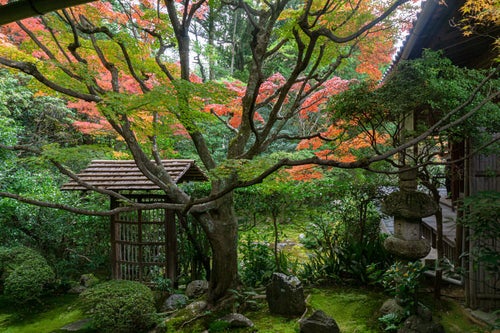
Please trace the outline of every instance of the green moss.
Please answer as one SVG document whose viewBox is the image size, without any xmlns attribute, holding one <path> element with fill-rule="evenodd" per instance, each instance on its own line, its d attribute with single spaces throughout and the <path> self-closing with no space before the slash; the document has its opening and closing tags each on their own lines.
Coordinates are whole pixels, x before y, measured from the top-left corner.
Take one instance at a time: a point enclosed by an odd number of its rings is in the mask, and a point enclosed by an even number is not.
<svg viewBox="0 0 500 333">
<path fill-rule="evenodd" d="M 258 330 L 258 332 L 270 332 L 291 333 L 295 333 L 299 332 L 298 318 L 289 318 L 270 314 L 266 306 L 263 311 L 259 311 L 258 313 L 253 313 L 247 314 L 247 317 L 254 322 L 255 326 Z"/>
<path fill-rule="evenodd" d="M 6 307 L 0 309 L 0 333 L 47 333 L 56 331 L 66 325 L 81 319 L 84 317 L 81 311 L 73 305 L 76 299 L 75 295 L 66 295 L 58 297 L 51 298 L 50 303 L 46 303 L 40 312 L 33 312 L 33 309 L 26 309 L 22 311 Z"/>
<path fill-rule="evenodd" d="M 335 319 L 342 332 L 379 332 L 376 315 L 385 297 L 381 293 L 364 290 L 351 290 L 343 288 L 328 288 L 324 289 L 314 289 L 305 293 L 310 295 L 308 316 L 315 310 L 322 310 L 328 315 Z M 272 332 L 295 333 L 299 331 L 299 318 L 289 318 L 270 314 L 267 307 L 263 307 L 262 311 L 246 314 L 248 318 L 252 320 L 259 332 Z"/>
<path fill-rule="evenodd" d="M 311 291 L 310 305 L 313 310 L 322 310 L 328 315 L 334 318 L 342 332 L 378 332 L 377 313 L 386 297 L 381 293 L 367 290 L 338 288 L 333 288 L 329 289 L 315 289 Z"/>
<path fill-rule="evenodd" d="M 485 327 L 481 327 L 472 321 L 469 316 L 461 306 L 453 301 L 444 299 L 439 302 L 429 301 L 431 307 L 436 320 L 440 322 L 445 329 L 445 332 L 450 333 L 487 333 L 491 331 Z"/>
<path fill-rule="evenodd" d="M 319 288 L 306 291 L 306 295 L 310 295 L 308 302 L 309 308 L 308 316 L 315 310 L 322 310 L 327 314 L 335 319 L 342 332 L 353 332 L 374 333 L 381 332 L 377 321 L 378 309 L 386 298 L 384 294 L 373 290 L 338 287 Z M 57 332 L 61 327 L 84 318 L 84 314 L 75 306 L 77 298 L 73 295 L 65 295 L 44 300 L 44 305 L 37 313 L 32 313 L 33 309 L 17 310 L 6 305 L 0 296 L 0 333 L 44 333 Z M 438 302 L 434 301 L 431 295 L 422 295 L 421 301 L 431 309 L 436 320 L 442 323 L 447 333 L 486 333 L 490 331 L 485 327 L 481 327 L 471 321 L 463 309 L 455 301 L 444 299 Z M 298 317 L 290 318 L 270 314 L 267 306 L 263 305 L 259 311 L 244 313 L 248 318 L 254 322 L 254 328 L 228 330 L 228 332 L 244 333 L 257 331 L 261 333 L 299 333 Z M 196 333 L 204 331 L 220 315 L 210 314 L 181 328 L 181 325 L 190 318 L 181 310 L 177 317 L 164 324 L 164 329 L 158 332 Z M 218 332 L 226 332 L 225 329 Z"/>
</svg>

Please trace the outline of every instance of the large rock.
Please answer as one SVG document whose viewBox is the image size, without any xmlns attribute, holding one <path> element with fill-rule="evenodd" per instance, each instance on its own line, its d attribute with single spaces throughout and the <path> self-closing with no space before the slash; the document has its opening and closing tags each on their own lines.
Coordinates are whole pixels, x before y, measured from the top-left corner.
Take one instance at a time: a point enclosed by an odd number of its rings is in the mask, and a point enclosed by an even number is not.
<svg viewBox="0 0 500 333">
<path fill-rule="evenodd" d="M 300 333 L 339 333 L 340 331 L 339 327 L 334 319 L 328 316 L 321 310 L 316 310 L 311 316 L 300 321 Z"/>
<path fill-rule="evenodd" d="M 208 291 L 209 285 L 208 281 L 204 280 L 195 280 L 193 281 L 192 281 L 187 285 L 185 293 L 187 297 L 194 298 L 199 297 Z"/>
<path fill-rule="evenodd" d="M 300 315 L 306 310 L 305 300 L 302 283 L 296 276 L 290 276 L 280 273 L 273 273 L 271 280 L 266 290 L 266 296 L 270 312 L 276 314 L 288 316 Z"/>
<path fill-rule="evenodd" d="M 189 298 L 185 295 L 181 294 L 171 294 L 165 301 L 162 306 L 162 311 L 171 311 L 179 309 L 185 307 Z"/>
</svg>

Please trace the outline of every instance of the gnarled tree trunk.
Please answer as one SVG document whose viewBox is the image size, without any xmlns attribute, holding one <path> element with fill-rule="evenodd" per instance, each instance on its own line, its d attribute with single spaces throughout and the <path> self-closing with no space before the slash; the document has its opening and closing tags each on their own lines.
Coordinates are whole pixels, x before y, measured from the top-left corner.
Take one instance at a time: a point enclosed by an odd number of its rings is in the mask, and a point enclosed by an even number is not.
<svg viewBox="0 0 500 333">
<path fill-rule="evenodd" d="M 226 296 L 229 289 L 234 288 L 238 282 L 237 248 L 238 234 L 237 221 L 233 207 L 233 200 L 232 195 L 226 195 L 225 197 L 217 201 L 217 207 L 197 218 L 201 222 L 210 244 L 212 252 L 212 264 L 210 276 L 209 287 L 208 302 L 212 305 Z"/>
</svg>

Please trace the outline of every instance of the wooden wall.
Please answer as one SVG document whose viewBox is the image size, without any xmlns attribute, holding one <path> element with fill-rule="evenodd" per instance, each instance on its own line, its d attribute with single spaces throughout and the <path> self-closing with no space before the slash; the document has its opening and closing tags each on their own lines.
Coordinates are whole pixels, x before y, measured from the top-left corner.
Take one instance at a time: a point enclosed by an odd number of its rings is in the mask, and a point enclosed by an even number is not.
<svg viewBox="0 0 500 333">
<path fill-rule="evenodd" d="M 491 275 L 486 272 L 482 266 L 471 258 L 468 263 L 468 273 L 465 286 L 467 305 L 473 309 L 479 309 L 487 311 L 492 311 L 500 309 L 500 274 Z M 492 154 L 490 155 L 476 155 L 471 158 L 469 164 L 469 177 L 470 195 L 485 191 L 500 191 L 500 154 Z M 471 237 L 466 237 L 466 241 L 465 252 L 477 246 L 487 244 L 495 248 L 500 252 L 500 239 L 481 239 L 477 242 L 467 241 Z M 466 230 L 469 234 L 468 236 L 474 232 L 474 230 Z"/>
</svg>

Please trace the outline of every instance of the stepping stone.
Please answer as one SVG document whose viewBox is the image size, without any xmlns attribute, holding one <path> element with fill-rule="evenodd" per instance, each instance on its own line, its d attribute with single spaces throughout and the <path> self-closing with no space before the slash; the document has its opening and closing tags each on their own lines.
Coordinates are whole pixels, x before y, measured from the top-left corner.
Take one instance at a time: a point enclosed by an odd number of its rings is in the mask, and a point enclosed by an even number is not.
<svg viewBox="0 0 500 333">
<path fill-rule="evenodd" d="M 66 325 L 59 330 L 62 332 L 77 332 L 87 327 L 91 320 L 89 318 L 85 318 L 72 323 Z"/>
</svg>

